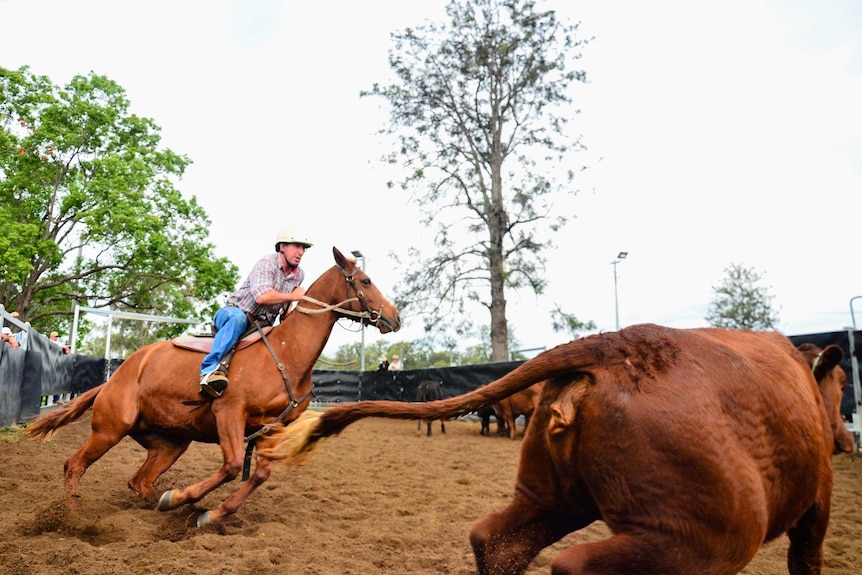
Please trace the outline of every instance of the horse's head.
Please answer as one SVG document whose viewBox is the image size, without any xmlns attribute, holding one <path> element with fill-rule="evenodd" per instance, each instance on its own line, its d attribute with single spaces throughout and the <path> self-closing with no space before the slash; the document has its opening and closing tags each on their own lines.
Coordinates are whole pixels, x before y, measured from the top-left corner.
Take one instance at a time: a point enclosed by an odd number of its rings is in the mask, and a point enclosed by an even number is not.
<svg viewBox="0 0 862 575">
<path fill-rule="evenodd" d="M 383 295 L 365 272 L 357 266 L 357 261 L 344 256 L 337 248 L 333 247 L 333 253 L 336 265 L 312 284 L 309 288 L 304 299 L 329 308 L 336 313 L 367 325 L 374 325 L 383 333 L 399 331 L 401 325 L 399 311 L 390 300 Z"/>
</svg>

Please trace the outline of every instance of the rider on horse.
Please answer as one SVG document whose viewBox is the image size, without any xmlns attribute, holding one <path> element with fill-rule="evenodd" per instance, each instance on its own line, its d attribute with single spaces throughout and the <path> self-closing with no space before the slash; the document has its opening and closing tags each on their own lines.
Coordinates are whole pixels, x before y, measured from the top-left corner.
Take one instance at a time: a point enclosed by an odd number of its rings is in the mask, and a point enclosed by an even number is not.
<svg viewBox="0 0 862 575">
<path fill-rule="evenodd" d="M 240 286 L 230 295 L 226 306 L 218 310 L 212 320 L 216 331 L 211 351 L 203 360 L 200 371 L 200 394 L 213 399 L 221 397 L 228 385 L 228 361 L 223 361 L 255 319 L 266 325 L 272 325 L 277 317 L 286 312 L 292 302 L 299 301 L 306 291 L 301 285 L 305 275 L 304 271 L 299 265 L 305 251 L 313 245 L 304 235 L 291 228 L 277 233 L 275 241 L 275 253 L 265 256 L 258 261 Z"/>
</svg>

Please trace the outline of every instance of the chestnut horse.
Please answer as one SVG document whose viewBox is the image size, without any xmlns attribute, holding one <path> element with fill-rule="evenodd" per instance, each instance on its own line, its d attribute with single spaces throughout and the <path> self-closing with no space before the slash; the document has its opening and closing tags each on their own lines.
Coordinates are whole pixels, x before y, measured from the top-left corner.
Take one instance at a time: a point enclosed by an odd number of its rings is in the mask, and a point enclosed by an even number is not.
<svg viewBox="0 0 862 575">
<path fill-rule="evenodd" d="M 272 446 L 273 438 L 267 434 L 270 423 L 288 424 L 305 411 L 311 400 L 313 366 L 321 353 L 337 320 L 342 317 L 377 327 L 383 334 L 401 329 L 398 309 L 384 296 L 355 262 L 333 247 L 335 265 L 310 285 L 299 305 L 268 333 L 265 342 L 238 348 L 230 363 L 230 384 L 221 399 L 201 400 L 197 375 L 204 355 L 165 341 L 151 344 L 133 353 L 106 382 L 63 406 L 39 417 L 24 431 L 28 437 L 44 440 L 56 430 L 79 419 L 92 406 L 91 434 L 84 445 L 67 459 L 64 466 L 65 493 L 68 507 L 73 511 L 81 477 L 89 467 L 127 435 L 147 449 L 147 458 L 128 483 L 131 490 L 144 499 L 154 495 L 154 482 L 175 463 L 193 441 L 220 444 L 224 461 L 218 472 L 188 487 L 165 492 L 158 501 L 158 510 L 166 511 L 197 502 L 217 487 L 237 477 L 243 465 L 244 439 L 257 449 Z M 198 527 L 236 512 L 242 502 L 271 475 L 272 459 L 258 458 L 253 475 L 222 504 L 198 517 Z"/>
</svg>

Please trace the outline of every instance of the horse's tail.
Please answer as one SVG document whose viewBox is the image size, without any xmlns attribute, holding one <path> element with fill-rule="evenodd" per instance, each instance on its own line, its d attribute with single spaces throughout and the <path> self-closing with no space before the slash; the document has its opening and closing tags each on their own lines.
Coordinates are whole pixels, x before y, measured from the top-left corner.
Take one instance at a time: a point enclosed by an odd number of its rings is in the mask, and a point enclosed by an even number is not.
<svg viewBox="0 0 862 575">
<path fill-rule="evenodd" d="M 84 393 L 68 403 L 56 409 L 37 417 L 32 424 L 26 427 L 23 431 L 26 437 L 43 441 L 49 439 L 56 430 L 78 420 L 92 405 L 105 384 L 102 384 Z"/>
<path fill-rule="evenodd" d="M 391 401 L 365 401 L 333 407 L 323 412 L 303 412 L 296 421 L 286 427 L 273 431 L 272 442 L 273 450 L 258 454 L 273 459 L 279 459 L 291 465 L 301 465 L 307 462 L 320 440 L 339 433 L 352 423 L 367 417 L 380 417 L 394 419 L 425 420 L 439 420 L 452 419 L 472 413 L 497 402 L 542 380 L 569 375 L 588 369 L 596 364 L 595 346 L 588 344 L 589 337 L 561 345 L 544 352 L 497 380 L 460 396 L 422 403 Z M 287 453 L 275 454 L 276 449 Z"/>
</svg>

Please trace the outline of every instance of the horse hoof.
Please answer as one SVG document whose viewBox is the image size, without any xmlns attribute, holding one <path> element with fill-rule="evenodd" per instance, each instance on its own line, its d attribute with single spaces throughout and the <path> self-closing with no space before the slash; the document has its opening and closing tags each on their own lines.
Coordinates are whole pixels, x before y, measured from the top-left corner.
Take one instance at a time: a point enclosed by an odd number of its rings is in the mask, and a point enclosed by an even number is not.
<svg viewBox="0 0 862 575">
<path fill-rule="evenodd" d="M 176 507 L 173 503 L 173 497 L 177 490 L 171 490 L 163 493 L 160 498 L 157 506 L 157 510 L 162 511 L 168 511 L 173 509 Z"/>
<path fill-rule="evenodd" d="M 209 511 L 208 511 L 201 514 L 198 518 L 196 524 L 198 528 L 202 527 L 211 522 L 212 520 Z"/>
</svg>

